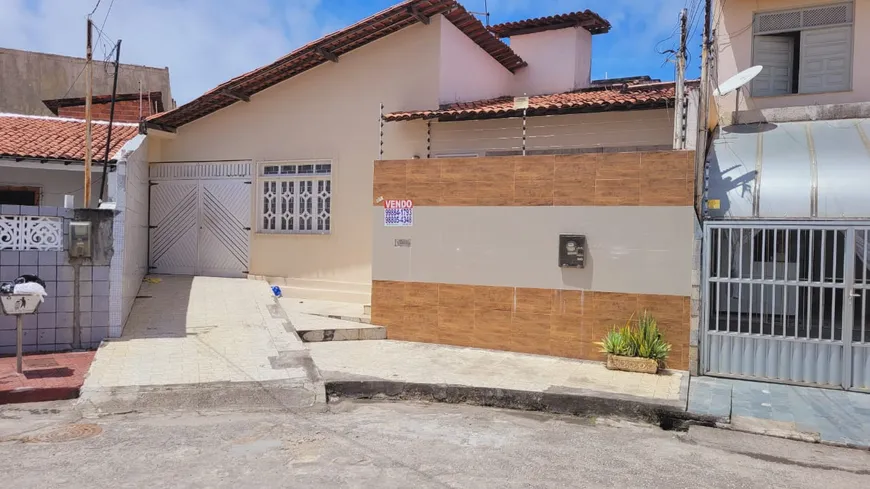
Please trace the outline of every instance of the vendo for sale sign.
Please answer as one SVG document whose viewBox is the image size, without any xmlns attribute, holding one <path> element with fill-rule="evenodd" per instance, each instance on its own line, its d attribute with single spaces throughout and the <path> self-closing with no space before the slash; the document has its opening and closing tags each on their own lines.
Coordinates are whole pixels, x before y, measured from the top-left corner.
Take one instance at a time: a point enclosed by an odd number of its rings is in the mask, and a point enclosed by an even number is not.
<svg viewBox="0 0 870 489">
<path fill-rule="evenodd" d="M 384 225 L 388 227 L 409 227 L 413 225 L 413 200 L 406 200 L 391 199 L 383 201 L 384 209 Z"/>
</svg>

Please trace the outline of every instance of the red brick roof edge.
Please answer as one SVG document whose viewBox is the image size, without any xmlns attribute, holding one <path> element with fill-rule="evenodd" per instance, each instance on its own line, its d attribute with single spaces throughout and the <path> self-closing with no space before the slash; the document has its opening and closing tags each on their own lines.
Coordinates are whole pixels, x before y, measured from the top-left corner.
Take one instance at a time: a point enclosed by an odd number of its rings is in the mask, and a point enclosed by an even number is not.
<svg viewBox="0 0 870 489">
<path fill-rule="evenodd" d="M 146 125 L 157 129 L 172 130 L 219 110 L 322 64 L 330 62 L 329 57 L 339 57 L 365 45 L 420 22 L 421 18 L 428 18 L 442 14 L 471 39 L 507 69 L 513 71 L 527 64 L 506 44 L 489 32 L 482 23 L 455 0 L 406 0 L 400 3 L 349 26 L 310 43 L 269 64 L 225 82 L 195 99 L 170 111 L 150 116 L 146 120 Z"/>
<path fill-rule="evenodd" d="M 608 33 L 611 27 L 611 23 L 598 14 L 588 10 L 569 13 L 505 23 L 494 25 L 489 28 L 496 36 L 503 38 L 518 35 L 572 27 L 582 27 L 594 34 Z"/>
<path fill-rule="evenodd" d="M 597 87 L 578 91 L 529 97 L 529 106 L 525 111 L 528 116 L 538 116 L 590 112 L 601 112 L 617 110 L 634 110 L 666 107 L 673 104 L 675 97 L 675 82 L 666 82 L 637 85 L 621 85 Z M 451 104 L 438 110 L 426 110 L 390 113 L 385 115 L 384 119 L 389 122 L 419 120 L 457 121 L 515 117 L 523 115 L 524 109 L 514 108 L 514 97 L 506 96 L 494 99 Z M 690 86 L 699 85 L 696 80 L 686 82 Z"/>
<path fill-rule="evenodd" d="M 43 100 L 43 103 L 57 116 L 60 107 L 81 106 L 86 104 L 86 97 L 74 97 L 67 98 Z M 146 102 L 150 95 L 151 100 L 156 100 L 158 105 L 158 110 L 163 110 L 162 91 L 153 91 L 151 92 L 144 92 L 140 95 Z M 140 93 L 125 93 L 123 94 L 116 94 L 115 98 L 115 102 L 139 100 Z M 111 103 L 112 96 L 110 95 L 97 95 L 92 97 L 92 104 L 106 104 Z"/>
</svg>

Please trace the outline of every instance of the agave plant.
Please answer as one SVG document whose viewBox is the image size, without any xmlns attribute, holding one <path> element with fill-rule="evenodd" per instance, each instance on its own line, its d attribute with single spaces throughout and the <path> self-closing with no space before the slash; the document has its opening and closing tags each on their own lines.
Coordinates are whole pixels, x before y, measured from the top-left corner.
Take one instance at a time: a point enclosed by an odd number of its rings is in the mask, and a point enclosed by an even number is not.
<svg viewBox="0 0 870 489">
<path fill-rule="evenodd" d="M 637 346 L 637 356 L 657 360 L 661 365 L 666 360 L 671 350 L 671 345 L 664 340 L 658 328 L 656 319 L 646 310 L 639 316 L 638 327 L 634 335 Z"/>
<path fill-rule="evenodd" d="M 637 356 L 638 346 L 637 339 L 631 327 L 631 318 L 629 318 L 623 326 L 619 328 L 615 327 L 609 331 L 601 342 L 596 343 L 600 348 L 601 353 L 623 356 Z"/>
</svg>

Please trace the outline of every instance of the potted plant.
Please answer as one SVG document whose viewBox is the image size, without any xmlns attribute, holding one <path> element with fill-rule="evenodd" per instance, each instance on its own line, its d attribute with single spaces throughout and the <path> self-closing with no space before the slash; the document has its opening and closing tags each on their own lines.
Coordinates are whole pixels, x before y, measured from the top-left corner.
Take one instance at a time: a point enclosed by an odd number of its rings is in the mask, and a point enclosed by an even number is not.
<svg viewBox="0 0 870 489">
<path fill-rule="evenodd" d="M 653 316 L 645 311 L 639 318 L 637 328 L 632 325 L 632 317 L 620 328 L 615 328 L 608 332 L 601 342 L 597 343 L 601 348 L 601 352 L 607 354 L 607 360 L 606 367 L 611 370 L 617 370 L 656 374 L 660 368 L 664 368 L 666 360 L 671 350 L 671 345 L 664 341 Z"/>
</svg>

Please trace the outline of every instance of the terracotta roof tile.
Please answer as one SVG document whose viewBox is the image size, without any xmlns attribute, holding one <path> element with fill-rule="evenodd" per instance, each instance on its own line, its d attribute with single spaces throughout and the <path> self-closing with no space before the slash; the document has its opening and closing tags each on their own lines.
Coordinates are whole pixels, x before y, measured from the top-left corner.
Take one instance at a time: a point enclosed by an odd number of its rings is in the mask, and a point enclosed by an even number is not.
<svg viewBox="0 0 870 489">
<path fill-rule="evenodd" d="M 606 33 L 611 29 L 611 23 L 596 13 L 587 9 L 586 11 L 562 14 L 494 25 L 489 28 L 494 34 L 501 38 L 517 35 L 573 27 L 582 27 L 594 34 Z"/>
<path fill-rule="evenodd" d="M 34 159 L 85 160 L 86 123 L 82 120 L 11 114 L 0 114 L 0 157 L 6 157 Z M 138 134 L 138 124 L 113 124 L 110 158 L 127 142 Z M 92 126 L 93 156 L 95 161 L 102 161 L 107 137 L 108 123 L 94 122 Z"/>
<path fill-rule="evenodd" d="M 675 82 L 628 86 L 623 85 L 589 89 L 580 91 L 530 97 L 527 115 L 534 116 L 584 112 L 599 112 L 613 110 L 624 110 L 638 108 L 663 107 L 674 102 L 675 94 Z M 512 117 L 522 115 L 523 109 L 514 109 L 514 97 L 502 97 L 495 99 L 451 104 L 438 110 L 426 110 L 407 112 L 398 112 L 385 115 L 386 121 L 404 121 L 417 119 L 460 120 L 467 120 Z"/>
<path fill-rule="evenodd" d="M 172 110 L 146 118 L 150 127 L 172 130 L 226 107 L 277 84 L 330 61 L 323 54 L 340 57 L 365 45 L 420 22 L 420 16 L 429 18 L 442 14 L 458 28 L 507 69 L 513 71 L 527 64 L 506 44 L 489 32 L 483 24 L 455 0 L 404 0 L 396 5 L 345 28 L 312 42 L 269 64 L 227 81 L 193 100 Z"/>
</svg>

